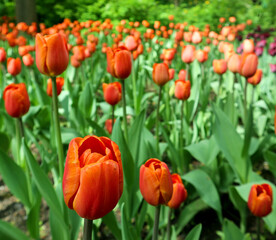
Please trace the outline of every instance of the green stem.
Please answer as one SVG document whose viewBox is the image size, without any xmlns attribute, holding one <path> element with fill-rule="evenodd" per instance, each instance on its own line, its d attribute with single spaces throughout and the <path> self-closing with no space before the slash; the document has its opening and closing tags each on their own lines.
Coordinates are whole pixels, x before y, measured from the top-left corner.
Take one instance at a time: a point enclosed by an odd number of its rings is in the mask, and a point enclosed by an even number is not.
<svg viewBox="0 0 276 240">
<path fill-rule="evenodd" d="M 189 70 L 190 64 L 187 64 L 186 75 L 186 81 L 189 80 Z"/>
<path fill-rule="evenodd" d="M 172 210 L 173 209 L 169 208 L 168 218 L 167 229 L 167 240 L 170 240 L 171 238 L 171 220 Z"/>
<path fill-rule="evenodd" d="M 259 217 L 257 217 L 257 240 L 260 240 L 261 226 L 261 218 Z"/>
<path fill-rule="evenodd" d="M 182 161 L 184 156 L 183 147 L 183 126 L 184 110 L 184 100 L 182 100 L 181 103 L 181 110 L 180 125 L 180 134 L 179 138 L 180 148 L 180 164 Z M 186 171 L 187 170 L 186 165 L 185 163 L 184 165 L 184 169 L 185 167 L 184 171 Z"/>
<path fill-rule="evenodd" d="M 17 147 L 17 162 L 20 166 L 22 165 L 21 161 L 20 152 L 21 146 L 22 132 L 22 128 L 21 130 L 22 126 L 22 122 L 21 118 L 17 118 L 16 121 L 16 131 Z"/>
<path fill-rule="evenodd" d="M 246 78 L 246 80 L 244 90 L 244 123 L 246 123 L 247 119 L 247 90 L 248 82 Z"/>
<path fill-rule="evenodd" d="M 162 86 L 160 86 L 159 89 L 159 93 L 157 107 L 156 122 L 156 149 L 158 155 L 159 153 L 159 113 L 160 103 L 162 95 Z"/>
<path fill-rule="evenodd" d="M 222 75 L 219 75 L 219 82 L 217 96 L 217 103 L 219 103 L 219 97 L 221 89 L 222 81 Z"/>
<path fill-rule="evenodd" d="M 91 240 L 92 238 L 93 222 L 93 221 L 88 219 L 84 219 L 84 223 L 83 236 L 83 240 Z"/>
<path fill-rule="evenodd" d="M 63 172 L 64 158 L 63 147 L 61 137 L 60 125 L 58 113 L 58 101 L 57 94 L 56 77 L 53 77 L 51 78 L 52 82 L 52 103 L 54 122 L 55 132 L 57 148 L 58 152 L 59 164 L 59 176 L 61 180 L 63 176 Z"/>
<path fill-rule="evenodd" d="M 154 228 L 153 231 L 152 240 L 157 240 L 158 238 L 159 222 L 160 211 L 161 205 L 160 205 L 156 207 L 155 214 Z"/>
<path fill-rule="evenodd" d="M 115 113 L 114 115 L 115 109 L 115 105 L 113 105 L 112 108 L 112 130 L 114 125 L 115 119 Z"/>
<path fill-rule="evenodd" d="M 205 85 L 204 76 L 205 78 L 204 73 L 204 63 L 201 63 L 201 67 L 202 81 L 202 87 L 206 86 Z"/>
<path fill-rule="evenodd" d="M 122 86 L 122 93 L 123 109 L 123 117 L 124 127 L 125 139 L 127 143 L 128 141 L 128 137 L 127 122 L 126 106 L 125 91 L 125 80 L 121 80 Z"/>
<path fill-rule="evenodd" d="M 133 65 L 132 72 L 132 81 L 133 89 L 133 93 L 134 107 L 136 115 L 138 115 L 137 100 L 137 96 L 136 83 L 135 70 L 134 65 L 135 67 L 133 58 L 132 56 L 132 67 Z"/>
<path fill-rule="evenodd" d="M 6 84 L 6 71 L 4 66 L 1 62 L 0 64 L 0 68 L 2 73 L 2 80 L 1 85 L 3 90 L 1 91 L 3 92 L 5 88 Z"/>
</svg>

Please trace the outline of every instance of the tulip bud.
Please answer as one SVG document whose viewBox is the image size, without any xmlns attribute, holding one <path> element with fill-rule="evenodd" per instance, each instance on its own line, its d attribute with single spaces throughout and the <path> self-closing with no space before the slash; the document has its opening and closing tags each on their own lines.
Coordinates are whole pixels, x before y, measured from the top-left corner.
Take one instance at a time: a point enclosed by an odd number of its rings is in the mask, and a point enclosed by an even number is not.
<svg viewBox="0 0 276 240">
<path fill-rule="evenodd" d="M 187 71 L 183 69 L 181 70 L 180 71 L 178 75 L 178 79 L 181 80 L 185 81 L 186 79 Z"/>
<path fill-rule="evenodd" d="M 253 215 L 254 215 L 258 217 L 264 217 L 268 215 L 272 210 L 272 202 L 273 198 L 272 193 L 272 189 L 270 185 L 268 184 L 264 184 L 258 185 L 260 184 L 253 184 L 251 188 L 248 199 L 248 206 Z"/>
<path fill-rule="evenodd" d="M 213 62 L 213 66 L 214 72 L 221 75 L 225 73 L 227 70 L 227 62 L 223 59 L 218 60 L 214 59 Z"/>
<path fill-rule="evenodd" d="M 16 84 L 12 83 L 6 87 L 3 93 L 3 98 L 5 102 L 5 108 L 7 112 L 10 116 L 15 118 L 19 118 L 28 112 L 30 105 L 29 97 L 27 91 L 25 84 L 23 83 Z"/>
<path fill-rule="evenodd" d="M 253 84 L 251 85 L 255 85 L 259 84 L 262 78 L 262 71 L 261 69 L 257 69 L 256 73 L 251 77 L 247 79 L 248 83 Z"/>
<path fill-rule="evenodd" d="M 195 53 L 195 47 L 192 45 L 187 45 L 182 51 L 181 57 L 182 61 L 189 64 L 189 63 L 193 62 L 195 55 L 194 57 Z"/>
<path fill-rule="evenodd" d="M 134 51 L 138 46 L 138 44 L 136 40 L 132 35 L 128 35 L 125 40 L 125 44 L 126 48 L 130 51 Z"/>
<path fill-rule="evenodd" d="M 202 63 L 206 61 L 207 59 L 208 61 L 208 52 L 207 52 L 203 50 L 200 50 L 196 51 L 196 58 L 198 61 L 198 62 Z"/>
<path fill-rule="evenodd" d="M 152 76 L 153 80 L 157 85 L 162 86 L 167 83 L 170 79 L 169 78 L 169 69 L 167 64 L 165 63 L 156 63 L 153 65 L 153 69 Z"/>
<path fill-rule="evenodd" d="M 27 53 L 29 54 L 24 55 L 22 58 L 24 65 L 28 67 L 33 65 L 34 61 L 33 56 L 32 58 L 31 54 Z"/>
<path fill-rule="evenodd" d="M 227 65 L 229 70 L 234 73 L 238 73 L 240 68 L 241 60 L 241 56 L 237 54 L 233 54 L 229 59 Z"/>
<path fill-rule="evenodd" d="M 179 99 L 180 100 L 187 100 L 190 96 L 190 90 L 191 88 L 190 81 L 180 80 L 176 80 L 175 83 L 175 97 Z"/>
<path fill-rule="evenodd" d="M 15 58 L 8 58 L 7 63 L 7 70 L 11 75 L 15 76 L 21 72 L 21 60 L 19 58 L 13 59 Z"/>
<path fill-rule="evenodd" d="M 110 135 L 112 132 L 112 127 L 113 129 L 112 124 L 112 119 L 107 119 L 105 122 L 105 128 L 108 132 Z M 116 120 L 117 119 L 114 119 L 114 124 Z"/>
<path fill-rule="evenodd" d="M 139 180 L 140 190 L 143 197 L 148 203 L 154 206 L 161 204 L 167 204 L 172 196 L 173 190 L 173 186 L 171 176 L 168 168 L 166 164 L 157 159 L 149 159 L 145 164 L 141 166 L 140 171 L 140 178 Z"/>
<path fill-rule="evenodd" d="M 6 52 L 4 48 L 0 47 L 0 63 L 1 63 L 6 61 Z"/>
<path fill-rule="evenodd" d="M 57 77 L 56 80 L 57 92 L 57 96 L 61 93 L 63 85 L 64 85 L 64 78 L 62 77 Z M 52 81 L 50 77 L 47 82 L 47 91 L 46 91 L 48 96 L 52 97 Z"/>
<path fill-rule="evenodd" d="M 192 36 L 192 43 L 197 44 L 201 42 L 202 40 L 202 38 L 199 32 L 197 31 L 195 31 Z"/>
<path fill-rule="evenodd" d="M 181 204 L 181 203 L 185 201 L 187 197 L 187 191 L 184 185 L 183 184 L 181 177 L 177 174 L 172 174 L 171 176 L 173 184 L 173 194 L 171 199 L 167 204 L 170 208 L 177 209 Z"/>
<path fill-rule="evenodd" d="M 117 204 L 123 192 L 123 172 L 120 151 L 116 143 L 105 137 L 89 136 L 82 138 L 76 138 L 72 139 L 69 145 L 63 178 L 63 189 L 64 201 L 69 208 L 75 210 L 78 215 L 84 218 L 92 220 L 100 218 L 109 213 Z"/>
<path fill-rule="evenodd" d="M 54 34 L 43 36 L 40 34 L 36 34 L 36 64 L 39 71 L 43 74 L 50 76 L 55 76 L 59 75 L 65 71 L 68 65 L 69 59 L 69 55 L 65 38 L 59 33 L 54 33 Z"/>
<path fill-rule="evenodd" d="M 174 78 L 175 70 L 173 69 L 169 69 L 169 80 L 172 80 Z"/>
<path fill-rule="evenodd" d="M 243 54 L 241 58 L 241 61 L 239 73 L 243 76 L 247 78 L 252 77 L 255 73 L 257 70 L 258 62 L 258 58 L 255 53 L 251 53 L 249 54 Z"/>
<path fill-rule="evenodd" d="M 104 98 L 106 102 L 113 106 L 117 104 L 121 99 L 122 95 L 121 84 L 118 82 L 114 82 L 109 84 L 103 83 L 103 86 L 102 84 L 104 94 Z"/>
<path fill-rule="evenodd" d="M 107 71 L 114 77 L 121 79 L 125 79 L 130 75 L 132 66 L 131 54 L 127 49 L 126 47 L 122 46 L 114 49 L 110 49 L 112 48 L 108 47 L 106 52 L 107 58 Z"/>
</svg>

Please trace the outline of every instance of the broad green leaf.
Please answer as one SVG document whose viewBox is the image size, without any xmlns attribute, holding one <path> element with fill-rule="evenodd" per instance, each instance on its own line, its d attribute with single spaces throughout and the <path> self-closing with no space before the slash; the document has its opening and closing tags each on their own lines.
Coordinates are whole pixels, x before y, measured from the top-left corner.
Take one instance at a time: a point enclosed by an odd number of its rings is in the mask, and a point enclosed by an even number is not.
<svg viewBox="0 0 276 240">
<path fill-rule="evenodd" d="M 68 209 L 68 213 L 70 222 L 70 240 L 77 240 L 77 239 L 79 232 L 82 219 L 74 210 Z"/>
<path fill-rule="evenodd" d="M 9 149 L 10 144 L 10 140 L 7 134 L 3 132 L 0 132 L 0 140 L 1 138 L 0 150 L 5 151 L 3 152 L 7 152 Z"/>
<path fill-rule="evenodd" d="M 220 221 L 222 221 L 222 217 L 221 206 L 219 195 L 215 186 L 211 178 L 203 171 L 199 169 L 196 169 L 183 176 L 183 178 L 195 187 L 202 200 L 217 212 Z"/>
<path fill-rule="evenodd" d="M 0 150 L 0 172 L 5 183 L 8 187 L 12 193 L 14 195 L 26 206 L 30 208 L 31 208 L 31 202 L 29 196 L 29 192 L 27 180 L 25 173 L 22 168 L 17 165 L 10 157 Z"/>
<path fill-rule="evenodd" d="M 41 196 L 38 196 L 34 204 L 27 215 L 27 226 L 30 233 L 31 237 L 35 239 L 39 239 L 39 224 L 41 201 Z"/>
<path fill-rule="evenodd" d="M 243 240 L 245 236 L 244 235 L 236 225 L 231 221 L 227 219 L 224 219 L 223 225 L 224 239 L 225 240 L 234 240 L 232 239 L 239 240 Z"/>
<path fill-rule="evenodd" d="M 185 239 L 186 240 L 198 240 L 200 239 L 201 229 L 202 231 L 202 226 L 203 225 L 199 224 L 195 226 L 188 234 Z"/>
<path fill-rule="evenodd" d="M 102 218 L 103 221 L 107 226 L 113 234 L 117 240 L 121 240 L 122 238 L 121 230 L 116 219 L 116 217 L 113 211 L 112 211 L 106 215 Z"/>
<path fill-rule="evenodd" d="M 30 240 L 30 238 L 25 235 L 22 231 L 8 223 L 1 220 L 0 221 L 0 239 L 5 240 Z"/>
<path fill-rule="evenodd" d="M 80 110 L 85 117 L 85 118 L 89 118 L 91 115 L 91 113 L 94 102 L 93 94 L 91 88 L 91 84 L 88 80 L 83 90 L 80 94 L 78 106 Z"/>
<path fill-rule="evenodd" d="M 121 206 L 121 215 L 122 231 L 122 240 L 125 240 L 132 239 L 129 234 L 130 233 L 129 229 L 130 231 L 130 226 L 128 226 L 128 222 L 129 223 L 127 220 L 125 210 L 125 204 L 124 202 Z"/>
<path fill-rule="evenodd" d="M 269 168 L 269 169 L 274 176 L 275 178 L 276 176 L 276 154 L 270 151 L 266 151 L 264 154 L 264 157 L 267 162 L 268 162 Z"/>
<path fill-rule="evenodd" d="M 49 216 L 50 221 L 51 235 L 53 240 L 62 240 L 60 239 L 69 240 L 69 239 L 72 240 L 69 237 L 69 232 L 67 227 L 65 228 L 64 229 L 64 224 L 60 219 L 59 215 L 57 215 L 55 211 L 54 211 L 50 208 Z"/>
</svg>

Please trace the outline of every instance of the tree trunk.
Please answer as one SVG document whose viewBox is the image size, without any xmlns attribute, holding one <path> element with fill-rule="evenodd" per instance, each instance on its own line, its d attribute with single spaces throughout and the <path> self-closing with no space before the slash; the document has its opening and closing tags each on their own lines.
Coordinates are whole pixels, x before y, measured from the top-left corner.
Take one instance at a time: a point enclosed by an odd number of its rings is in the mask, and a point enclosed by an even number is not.
<svg viewBox="0 0 276 240">
<path fill-rule="evenodd" d="M 21 22 L 25 22 L 29 25 L 33 22 L 37 22 L 37 15 L 36 11 L 35 0 L 16 0 L 16 19 L 17 23 Z"/>
</svg>

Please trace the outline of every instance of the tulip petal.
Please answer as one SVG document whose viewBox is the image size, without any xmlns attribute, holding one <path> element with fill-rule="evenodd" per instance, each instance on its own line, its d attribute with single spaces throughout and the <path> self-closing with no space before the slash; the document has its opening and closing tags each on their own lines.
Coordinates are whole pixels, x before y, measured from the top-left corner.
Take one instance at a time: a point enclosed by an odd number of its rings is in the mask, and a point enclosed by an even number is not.
<svg viewBox="0 0 276 240">
<path fill-rule="evenodd" d="M 87 136 L 80 142 L 79 149 L 79 158 L 82 155 L 85 150 L 90 149 L 92 153 L 93 152 L 96 152 L 102 154 L 100 155 L 105 155 L 105 150 L 106 148 L 103 142 L 98 137 L 94 136 Z"/>
<path fill-rule="evenodd" d="M 36 64 L 39 71 L 43 74 L 44 74 L 48 75 L 49 73 L 46 63 L 47 49 L 47 45 L 45 40 L 42 36 L 41 34 L 37 34 L 36 37 Z"/>
<path fill-rule="evenodd" d="M 166 203 L 171 199 L 173 191 L 173 186 L 171 176 L 168 168 L 166 164 L 163 163 L 161 164 L 162 168 L 162 174 L 160 180 L 160 191 L 164 201 Z"/>
<path fill-rule="evenodd" d="M 115 53 L 114 62 L 115 62 L 114 67 L 115 74 L 117 78 L 124 79 L 128 77 L 130 75 L 132 66 L 131 53 L 127 50 L 120 50 L 122 51 L 118 51 Z"/>
</svg>

